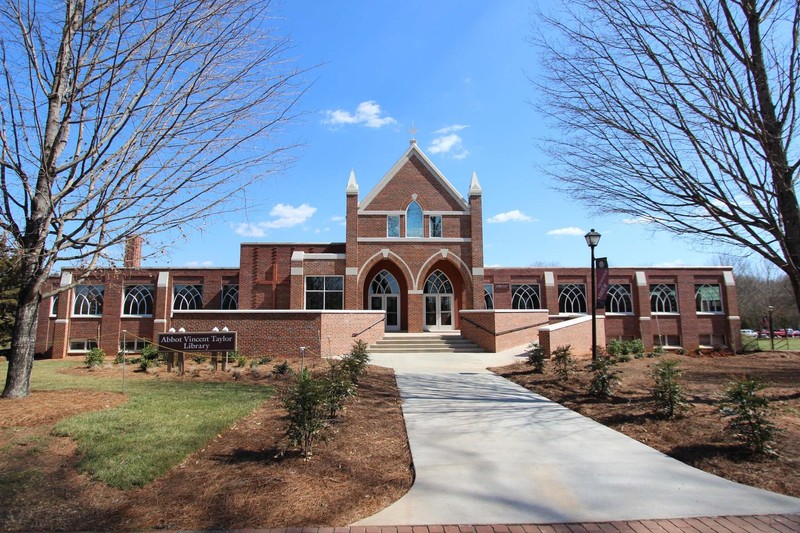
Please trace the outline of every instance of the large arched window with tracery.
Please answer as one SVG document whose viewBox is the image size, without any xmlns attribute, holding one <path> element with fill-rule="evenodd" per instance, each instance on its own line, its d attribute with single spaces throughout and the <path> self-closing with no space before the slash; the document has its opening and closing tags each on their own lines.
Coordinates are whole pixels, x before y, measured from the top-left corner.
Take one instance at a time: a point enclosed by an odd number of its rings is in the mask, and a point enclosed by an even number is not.
<svg viewBox="0 0 800 533">
<path fill-rule="evenodd" d="M 412 201 L 408 206 L 406 212 L 406 237 L 412 238 L 416 237 L 420 238 L 424 237 L 423 226 L 423 212 L 421 206 L 416 201 Z"/>
<path fill-rule="evenodd" d="M 370 285 L 369 291 L 370 295 L 391 294 L 399 294 L 400 290 L 399 285 L 393 275 L 386 270 L 382 270 L 373 279 Z"/>
<path fill-rule="evenodd" d="M 567 314 L 584 314 L 587 310 L 585 285 L 581 284 L 559 284 L 559 312 Z"/>
</svg>

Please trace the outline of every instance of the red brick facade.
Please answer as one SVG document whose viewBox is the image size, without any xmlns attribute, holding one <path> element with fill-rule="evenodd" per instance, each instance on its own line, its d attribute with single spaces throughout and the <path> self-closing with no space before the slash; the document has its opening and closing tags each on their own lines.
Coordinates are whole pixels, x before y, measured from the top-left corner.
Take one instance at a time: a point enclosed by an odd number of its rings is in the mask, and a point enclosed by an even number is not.
<svg viewBox="0 0 800 533">
<path fill-rule="evenodd" d="M 356 338 L 372 343 L 382 336 L 384 329 L 413 332 L 457 329 L 490 352 L 539 340 L 539 327 L 588 314 L 589 268 L 484 268 L 483 263 L 482 190 L 474 174 L 465 200 L 412 141 L 409 148 L 372 191 L 362 198 L 353 172 L 345 189 L 346 235 L 345 243 L 242 243 L 238 268 L 138 268 L 141 240 L 133 239 L 126 269 L 97 272 L 79 287 L 72 287 L 74 272 L 66 270 L 51 283 L 70 288 L 60 295 L 51 313 L 51 300 L 41 303 L 37 348 L 38 353 L 57 358 L 98 345 L 109 354 L 117 353 L 123 341 L 152 341 L 158 333 L 180 328 L 194 332 L 217 327 L 239 332 L 239 349 L 247 355 L 279 356 L 304 347 L 317 354 L 344 353 Z M 600 340 L 641 338 L 647 348 L 657 345 L 692 350 L 701 346 L 736 345 L 739 340 L 739 323 L 732 269 L 722 268 L 611 268 L 609 281 L 614 289 L 613 309 L 598 309 L 605 330 Z M 582 345 L 585 327 L 579 325 L 569 331 L 556 327 L 546 332 L 548 339 L 573 335 L 576 346 Z"/>
</svg>

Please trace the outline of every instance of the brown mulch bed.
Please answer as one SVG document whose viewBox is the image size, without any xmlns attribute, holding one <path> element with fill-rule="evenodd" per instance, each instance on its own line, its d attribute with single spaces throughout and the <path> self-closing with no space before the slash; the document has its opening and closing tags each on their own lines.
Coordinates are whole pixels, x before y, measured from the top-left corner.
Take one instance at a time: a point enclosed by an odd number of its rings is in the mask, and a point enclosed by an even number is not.
<svg viewBox="0 0 800 533">
<path fill-rule="evenodd" d="M 413 470 L 393 370 L 372 366 L 360 383 L 358 396 L 350 400 L 344 412 L 327 433 L 327 439 L 315 446 L 313 456 L 306 460 L 286 446 L 279 395 L 289 385 L 289 378 L 276 376 L 256 378 L 279 388 L 277 395 L 146 488 L 124 491 L 115 489 L 78 472 L 75 444 L 69 439 L 51 436 L 52 423 L 82 411 L 110 407 L 125 400 L 122 394 L 87 391 L 34 392 L 28 400 L 0 400 L 0 531 L 41 530 L 80 530 L 211 529 L 302 526 L 343 526 L 381 510 L 404 494 L 413 483 Z M 195 371 L 182 377 L 161 371 L 151 374 L 128 372 L 129 379 L 232 380 L 234 372 Z M 96 370 L 98 376 L 119 373 L 119 367 Z M 248 381 L 255 379 L 248 370 L 240 371 L 238 379 Z M 69 372 L 87 372 L 84 368 Z"/>
<path fill-rule="evenodd" d="M 588 370 L 588 361 L 578 361 L 576 373 L 566 382 L 560 382 L 552 372 L 552 364 L 548 362 L 544 374 L 533 374 L 530 367 L 523 363 L 492 369 L 497 373 L 522 385 L 527 388 L 697 468 L 731 480 L 785 494 L 800 497 L 800 366 L 800 354 L 795 352 L 772 352 L 747 355 L 732 355 L 712 354 L 704 356 L 665 355 L 661 357 L 679 360 L 683 374 L 679 381 L 692 407 L 683 417 L 667 421 L 656 414 L 651 392 L 653 385 L 652 371 L 659 358 L 634 359 L 614 366 L 620 373 L 621 382 L 613 389 L 613 396 L 606 400 L 597 400 L 588 396 L 591 374 Z M 770 399 L 773 410 L 772 420 L 781 429 L 774 447 L 775 457 L 755 457 L 747 453 L 739 443 L 725 431 L 727 422 L 719 413 L 719 402 L 726 384 L 745 374 L 772 384 L 762 393 Z"/>
</svg>

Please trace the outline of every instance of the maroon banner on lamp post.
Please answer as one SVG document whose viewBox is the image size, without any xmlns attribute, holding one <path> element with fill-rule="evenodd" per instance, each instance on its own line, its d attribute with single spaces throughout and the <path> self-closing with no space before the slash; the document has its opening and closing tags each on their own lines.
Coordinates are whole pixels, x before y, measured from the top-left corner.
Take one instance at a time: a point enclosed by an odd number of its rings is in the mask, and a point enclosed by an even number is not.
<svg viewBox="0 0 800 533">
<path fill-rule="evenodd" d="M 595 259 L 596 272 L 595 270 L 596 280 L 596 295 L 595 308 L 605 308 L 609 285 L 609 271 L 607 257 L 605 257 Z"/>
</svg>

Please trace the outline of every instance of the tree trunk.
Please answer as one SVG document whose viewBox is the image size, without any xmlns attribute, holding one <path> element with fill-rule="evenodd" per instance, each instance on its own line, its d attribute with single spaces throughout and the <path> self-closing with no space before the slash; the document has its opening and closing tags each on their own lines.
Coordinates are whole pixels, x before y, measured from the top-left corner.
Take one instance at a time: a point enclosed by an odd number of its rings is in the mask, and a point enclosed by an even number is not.
<svg viewBox="0 0 800 533">
<path fill-rule="evenodd" d="M 5 387 L 2 394 L 2 398 L 23 398 L 30 395 L 30 379 L 34 358 L 40 298 L 38 290 L 34 290 L 35 285 L 30 285 L 22 288 L 17 309 L 13 338 Z"/>
</svg>

